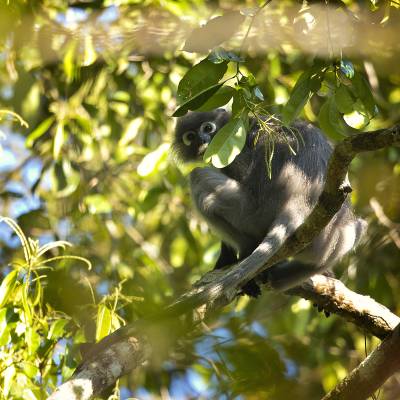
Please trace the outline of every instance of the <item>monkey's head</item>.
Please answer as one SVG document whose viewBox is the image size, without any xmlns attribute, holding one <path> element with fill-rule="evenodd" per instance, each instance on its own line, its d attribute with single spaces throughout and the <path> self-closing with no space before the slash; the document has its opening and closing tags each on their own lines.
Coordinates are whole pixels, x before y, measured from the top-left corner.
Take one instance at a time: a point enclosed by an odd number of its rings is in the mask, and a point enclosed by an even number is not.
<svg viewBox="0 0 400 400">
<path fill-rule="evenodd" d="M 209 112 L 190 112 L 184 116 L 178 119 L 175 131 L 175 136 L 173 146 L 174 151 L 178 158 L 184 162 L 195 161 L 201 160 L 202 157 L 208 145 L 217 132 L 229 121 L 230 115 L 228 112 L 223 109 L 217 109 Z"/>
</svg>

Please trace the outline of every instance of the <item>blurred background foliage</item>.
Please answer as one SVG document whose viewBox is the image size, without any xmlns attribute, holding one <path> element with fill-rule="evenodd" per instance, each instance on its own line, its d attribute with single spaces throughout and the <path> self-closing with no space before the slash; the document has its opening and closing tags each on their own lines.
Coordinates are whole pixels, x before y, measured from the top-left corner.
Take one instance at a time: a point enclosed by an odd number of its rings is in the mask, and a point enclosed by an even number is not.
<svg viewBox="0 0 400 400">
<path fill-rule="evenodd" d="M 187 175 L 191 167 L 177 165 L 169 150 L 174 124 L 175 96 L 179 81 L 189 68 L 207 54 L 207 47 L 200 54 L 181 51 L 191 32 L 212 17 L 240 9 L 246 20 L 231 31 L 224 47 L 242 54 L 244 73 L 253 74 L 269 110 L 280 112 L 301 73 L 310 68 L 316 57 L 330 65 L 344 55 L 369 83 L 379 112 L 362 130 L 390 127 L 400 121 L 400 3 L 396 1 L 329 1 L 329 12 L 324 1 L 272 1 L 254 21 L 245 44 L 243 38 L 258 4 L 252 1 L 95 0 L 0 1 L 0 215 L 14 219 L 22 231 L 8 219 L 0 223 L 0 383 L 0 399 L 40 399 L 70 376 L 80 359 L 79 343 L 98 340 L 122 324 L 150 314 L 179 295 L 212 266 L 218 255 L 218 241 L 193 213 L 188 192 Z M 308 301 L 275 293 L 265 293 L 257 300 L 242 297 L 178 343 L 171 353 L 124 378 L 104 397 L 152 399 L 287 399 L 289 395 L 301 399 L 318 399 L 338 382 L 374 348 L 378 341 L 335 315 L 325 318 Z M 352 290 L 369 295 L 399 314 L 400 286 L 399 274 L 400 174 L 399 150 L 393 148 L 360 156 L 353 162 L 350 176 L 354 190 L 352 198 L 357 213 L 369 221 L 369 231 L 361 246 L 341 263 L 335 272 Z M 318 112 L 330 94 L 323 88 L 305 106 L 301 116 L 317 123 Z M 393 377 L 379 394 L 380 399 L 400 399 L 400 375 Z M 163 353 L 173 327 L 168 326 L 156 337 Z M 80 259 L 56 258 L 65 253 L 89 259 L 92 269 Z M 64 252 L 58 249 L 68 245 L 64 241 L 74 244 Z M 23 121 L 6 110 L 20 114 Z"/>
</svg>

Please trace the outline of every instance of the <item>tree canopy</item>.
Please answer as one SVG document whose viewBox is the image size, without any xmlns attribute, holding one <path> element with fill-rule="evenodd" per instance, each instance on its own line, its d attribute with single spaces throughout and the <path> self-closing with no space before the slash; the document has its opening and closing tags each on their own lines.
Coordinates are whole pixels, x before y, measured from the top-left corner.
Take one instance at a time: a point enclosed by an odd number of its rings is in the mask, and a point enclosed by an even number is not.
<svg viewBox="0 0 400 400">
<path fill-rule="evenodd" d="M 189 195 L 187 176 L 193 166 L 177 164 L 170 147 L 176 118 L 191 110 L 232 109 L 232 119 L 208 148 L 204 160 L 219 168 L 230 164 L 243 147 L 250 118 L 258 119 L 269 138 L 267 166 L 274 155 L 274 131 L 263 118 L 267 116 L 288 126 L 298 117 L 318 125 L 333 144 L 352 139 L 363 132 L 391 129 L 400 122 L 400 3 L 396 1 L 250 1 L 98 0 L 90 2 L 82 0 L 0 1 L 0 278 L 0 399 L 44 399 L 72 375 L 86 353 L 82 344 L 100 341 L 122 326 L 158 314 L 215 265 L 219 250 L 218 239 L 194 212 Z M 104 398 L 219 399 L 320 399 L 333 388 L 374 349 L 385 335 L 363 330 L 333 312 L 328 319 L 307 299 L 266 290 L 257 300 L 242 296 L 210 315 L 189 332 L 179 335 L 180 325 L 167 321 L 149 335 L 153 346 L 149 362 L 125 376 L 102 394 Z M 360 246 L 335 268 L 336 275 L 351 291 L 370 296 L 399 316 L 400 292 L 400 147 L 389 146 L 377 151 L 359 154 L 350 166 L 351 200 L 357 214 L 368 221 L 369 229 Z M 399 375 L 393 375 L 382 388 L 378 397 L 387 400 L 400 398 Z"/>
</svg>

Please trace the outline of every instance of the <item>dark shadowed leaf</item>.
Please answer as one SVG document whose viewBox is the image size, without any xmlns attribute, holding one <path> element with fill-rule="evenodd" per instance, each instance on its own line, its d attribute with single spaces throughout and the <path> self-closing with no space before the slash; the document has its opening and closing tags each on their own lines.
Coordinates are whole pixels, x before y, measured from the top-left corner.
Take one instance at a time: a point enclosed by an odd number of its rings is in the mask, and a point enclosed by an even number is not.
<svg viewBox="0 0 400 400">
<path fill-rule="evenodd" d="M 362 102 L 364 106 L 369 118 L 371 118 L 375 116 L 377 112 L 377 108 L 369 85 L 363 75 L 358 72 L 356 72 L 352 80 L 352 84 L 351 88 L 356 97 Z"/>
<path fill-rule="evenodd" d="M 193 110 L 198 108 L 208 100 L 222 85 L 218 83 L 224 75 L 227 69 L 227 62 L 216 64 L 206 59 L 197 64 L 186 73 L 178 85 L 177 96 L 179 107 L 172 116 L 182 116 L 189 110 Z"/>
<path fill-rule="evenodd" d="M 282 113 L 282 119 L 285 125 L 289 125 L 299 114 L 304 107 L 307 102 L 309 98 L 311 93 L 318 91 L 321 85 L 322 78 L 322 74 L 314 68 L 307 70 L 300 76 L 295 85 L 293 89 L 289 99 L 287 103 L 284 107 Z"/>
<path fill-rule="evenodd" d="M 332 98 L 329 98 L 322 106 L 318 118 L 319 123 L 322 130 L 329 138 L 336 141 L 341 140 L 346 136 L 346 126 L 343 119 L 334 102 Z"/>
<path fill-rule="evenodd" d="M 184 103 L 174 112 L 173 117 L 179 117 L 184 115 L 190 110 L 195 110 L 199 109 L 202 105 L 209 100 L 212 100 L 214 94 L 222 87 L 223 83 L 221 83 L 212 86 L 206 89 L 194 96 Z"/>
<path fill-rule="evenodd" d="M 237 90 L 233 97 L 232 110 L 232 117 L 236 117 L 240 116 L 245 109 L 246 107 L 246 102 L 245 102 L 243 90 L 240 88 L 241 89 Z"/>
<path fill-rule="evenodd" d="M 178 103 L 181 105 L 200 93 L 201 92 L 218 83 L 225 73 L 227 69 L 227 62 L 216 64 L 207 59 L 204 59 L 189 70 L 182 78 L 178 86 L 177 95 Z"/>
<path fill-rule="evenodd" d="M 334 96 L 334 100 L 337 108 L 340 112 L 344 114 L 349 113 L 353 111 L 354 100 L 347 86 L 341 85 L 340 87 L 336 89 Z"/>
<path fill-rule="evenodd" d="M 212 97 L 207 100 L 201 107 L 196 110 L 200 111 L 210 111 L 214 109 L 222 106 L 228 103 L 233 96 L 235 92 L 235 89 L 229 86 L 221 86 L 216 93 L 212 95 Z"/>
</svg>

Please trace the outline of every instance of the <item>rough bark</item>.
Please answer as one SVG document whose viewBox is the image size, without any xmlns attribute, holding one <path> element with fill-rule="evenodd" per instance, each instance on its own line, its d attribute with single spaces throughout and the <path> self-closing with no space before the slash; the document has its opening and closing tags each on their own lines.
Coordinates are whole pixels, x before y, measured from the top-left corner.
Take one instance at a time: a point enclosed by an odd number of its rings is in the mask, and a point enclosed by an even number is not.
<svg viewBox="0 0 400 400">
<path fill-rule="evenodd" d="M 384 339 L 382 343 L 341 382 L 321 400 L 364 400 L 371 396 L 375 391 L 381 387 L 386 380 L 396 372 L 400 370 L 400 323 L 390 335 Z"/>
</svg>

